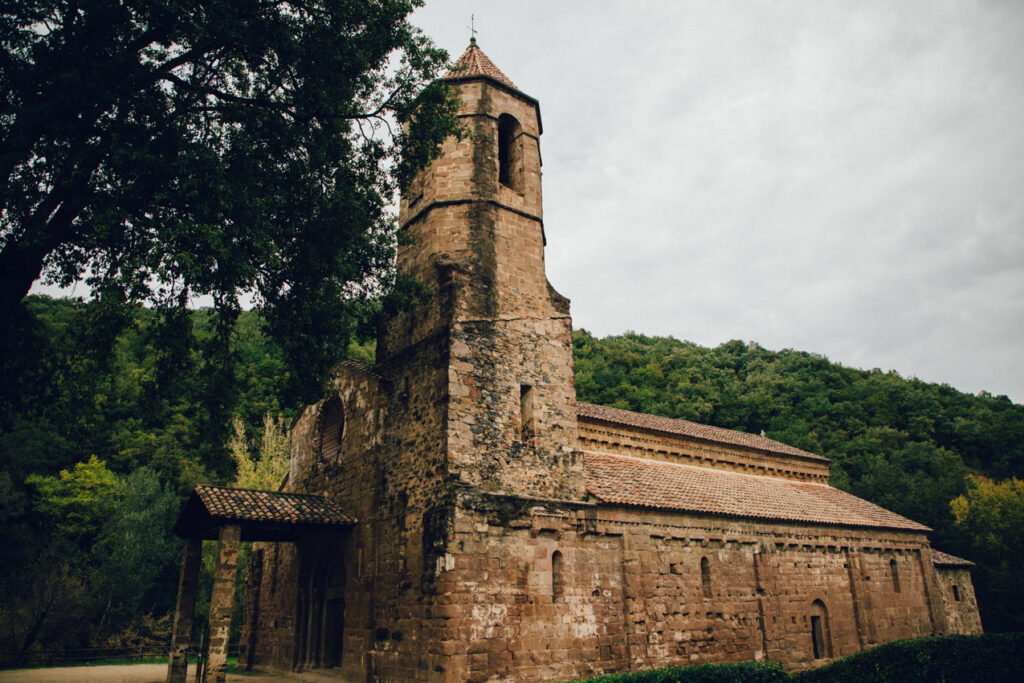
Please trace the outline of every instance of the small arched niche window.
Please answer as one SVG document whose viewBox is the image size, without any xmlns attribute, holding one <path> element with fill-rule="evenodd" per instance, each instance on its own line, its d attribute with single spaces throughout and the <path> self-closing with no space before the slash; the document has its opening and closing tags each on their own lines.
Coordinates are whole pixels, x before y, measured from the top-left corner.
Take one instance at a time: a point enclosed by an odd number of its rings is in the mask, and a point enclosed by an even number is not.
<svg viewBox="0 0 1024 683">
<path fill-rule="evenodd" d="M 960 598 L 959 589 L 957 585 L 952 585 L 952 592 L 954 600 L 955 601 L 960 601 Z"/>
<path fill-rule="evenodd" d="M 520 137 L 522 130 L 518 121 L 512 116 L 508 114 L 501 114 L 498 119 L 498 169 L 499 183 L 518 191 L 522 191 L 522 149 Z"/>
<path fill-rule="evenodd" d="M 534 436 L 534 428 L 535 424 L 534 419 L 534 389 L 531 385 L 520 385 L 520 439 L 525 442 Z"/>
<path fill-rule="evenodd" d="M 339 396 L 333 396 L 323 406 L 320 414 L 318 436 L 318 445 L 321 461 L 334 461 L 340 455 L 345 424 L 344 411 L 344 405 Z"/>
<path fill-rule="evenodd" d="M 564 593 L 563 558 L 562 553 L 556 550 L 552 553 L 551 564 L 552 588 L 552 600 L 556 602 L 560 600 Z"/>
<path fill-rule="evenodd" d="M 894 592 L 898 593 L 901 592 L 898 569 L 897 563 L 895 559 L 891 559 L 889 565 L 890 563 L 890 569 Z"/>
<path fill-rule="evenodd" d="M 707 557 L 702 557 L 700 563 L 702 588 L 704 597 L 710 599 L 712 596 L 712 591 L 709 561 Z"/>
<path fill-rule="evenodd" d="M 812 604 L 811 609 L 810 620 L 813 655 L 814 659 L 822 659 L 831 657 L 831 645 L 830 630 L 827 609 L 824 603 L 820 600 L 815 600 Z"/>
</svg>

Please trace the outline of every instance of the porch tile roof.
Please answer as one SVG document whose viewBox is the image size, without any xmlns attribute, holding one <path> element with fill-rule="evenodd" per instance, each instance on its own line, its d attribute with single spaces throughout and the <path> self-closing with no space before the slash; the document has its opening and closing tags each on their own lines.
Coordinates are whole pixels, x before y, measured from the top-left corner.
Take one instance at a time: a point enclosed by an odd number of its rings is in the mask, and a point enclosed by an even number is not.
<svg viewBox="0 0 1024 683">
<path fill-rule="evenodd" d="M 293 541 L 303 532 L 314 529 L 327 530 L 354 525 L 357 521 L 334 502 L 321 495 L 317 495 L 238 489 L 198 484 L 184 504 L 174 529 L 175 533 L 183 538 L 200 537 L 208 539 L 216 538 L 220 528 L 231 523 L 241 526 L 242 540 L 259 541 Z"/>
<path fill-rule="evenodd" d="M 355 524 L 355 520 L 334 503 L 323 496 L 317 495 L 238 489 L 205 485 L 195 486 L 195 493 L 213 519 L 235 522 L 272 522 L 296 524 L 341 525 Z"/>
</svg>

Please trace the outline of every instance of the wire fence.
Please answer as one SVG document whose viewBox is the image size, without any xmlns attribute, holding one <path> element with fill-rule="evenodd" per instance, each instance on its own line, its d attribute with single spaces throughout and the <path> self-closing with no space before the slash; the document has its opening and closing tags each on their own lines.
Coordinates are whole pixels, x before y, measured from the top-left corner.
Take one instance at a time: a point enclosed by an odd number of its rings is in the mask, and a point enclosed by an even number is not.
<svg viewBox="0 0 1024 683">
<path fill-rule="evenodd" d="M 36 668 L 94 664 L 108 662 L 138 662 L 150 660 L 167 661 L 170 644 L 123 647 L 62 649 L 58 650 L 38 650 L 30 652 L 25 660 L 18 662 L 16 666 Z M 189 661 L 197 661 L 201 653 L 200 646 L 196 644 L 189 647 L 188 655 Z M 239 648 L 236 644 L 228 646 L 227 658 L 237 658 Z"/>
</svg>

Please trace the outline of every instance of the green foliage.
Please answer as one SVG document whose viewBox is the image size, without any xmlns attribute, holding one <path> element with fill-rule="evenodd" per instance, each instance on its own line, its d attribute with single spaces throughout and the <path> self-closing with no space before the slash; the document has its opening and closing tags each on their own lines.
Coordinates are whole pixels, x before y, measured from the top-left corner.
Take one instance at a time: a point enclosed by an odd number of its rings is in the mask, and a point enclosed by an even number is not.
<svg viewBox="0 0 1024 683">
<path fill-rule="evenodd" d="M 2 567 L 4 598 L 0 604 L 0 622 L 4 627 L 5 648 L 0 648 L 0 661 L 22 661 L 39 642 L 55 647 L 79 647 L 91 642 L 97 630 L 115 630 L 150 612 L 165 613 L 169 607 L 166 585 L 173 581 L 178 545 L 170 533 L 180 503 L 176 494 L 161 485 L 154 472 L 142 467 L 124 479 L 117 477 L 95 455 L 56 476 L 29 475 L 26 482 L 35 491 L 31 508 L 38 516 L 25 518 L 26 505 L 19 501 L 20 509 L 8 516 L 17 528 L 12 546 L 17 559 Z M 5 474 L 0 483 L 12 488 Z"/>
<path fill-rule="evenodd" d="M 290 436 L 287 423 L 280 417 L 273 417 L 268 413 L 264 416 L 262 435 L 255 454 L 252 453 L 243 422 L 236 418 L 234 425 L 234 434 L 229 444 L 232 456 L 236 463 L 237 474 L 232 486 L 240 488 L 263 490 L 278 490 L 289 470 L 290 458 Z"/>
<path fill-rule="evenodd" d="M 120 626 L 146 614 L 164 615 L 173 609 L 173 591 L 167 587 L 175 586 L 181 542 L 173 535 L 173 525 L 180 509 L 180 500 L 173 490 L 161 484 L 154 470 L 144 467 L 133 472 L 121 483 L 119 503 L 103 526 L 96 545 L 91 553 L 90 564 L 99 569 L 96 588 L 101 599 L 105 599 L 99 622 L 101 628 L 111 625 Z"/>
<path fill-rule="evenodd" d="M 312 0 L 300 4 L 223 0 L 195 3 L 100 0 L 71 5 L 57 0 L 10 0 L 0 15 L 0 177 L 4 178 L 0 219 L 0 367 L 9 385 L 28 386 L 46 361 L 35 347 L 43 331 L 20 306 L 32 283 L 40 278 L 66 286 L 84 279 L 105 313 L 92 319 L 87 341 L 102 351 L 131 316 L 130 305 L 144 302 L 159 310 L 162 322 L 153 342 L 168 354 L 157 361 L 157 383 L 173 376 L 161 371 L 192 361 L 189 304 L 204 295 L 214 302 L 209 334 L 202 344 L 211 388 L 205 397 L 212 427 L 227 426 L 232 410 L 232 333 L 242 298 L 251 297 L 264 312 L 266 329 L 279 345 L 287 366 L 286 387 L 294 400 L 317 395 L 338 353 L 380 308 L 378 300 L 394 287 L 395 226 L 390 207 L 396 191 L 413 173 L 438 155 L 441 141 L 459 130 L 452 93 L 436 80 L 448 58 L 406 20 L 419 0 Z"/>
<path fill-rule="evenodd" d="M 235 357 L 232 379 L 209 375 L 205 343 L 216 334 L 209 310 L 193 311 L 187 319 L 162 311 L 138 307 L 110 342 L 107 356 L 83 340 L 92 334 L 92 320 L 102 316 L 102 303 L 31 296 L 28 302 L 34 321 L 44 333 L 36 349 L 50 378 L 27 387 L 19 402 L 0 412 L 0 574 L 0 661 L 14 661 L 34 649 L 104 645 L 109 637 L 132 630 L 147 613 L 159 619 L 172 609 L 180 543 L 171 530 L 184 497 L 197 482 L 277 489 L 288 467 L 287 428 L 299 407 L 282 399 L 289 372 L 281 348 L 263 332 L 262 317 L 256 310 L 241 313 L 233 330 Z M 224 381 L 235 383 L 240 395 L 226 427 L 240 420 L 250 472 L 234 460 L 228 429 L 219 427 L 204 406 Z M 373 342 L 348 346 L 352 357 L 373 360 Z M 236 436 L 235 452 L 244 442 Z"/>
<path fill-rule="evenodd" d="M 683 667 L 673 667 L 635 672 L 602 675 L 585 679 L 579 683 L 739 683 L 763 681 L 797 681 L 801 683 L 823 683 L 855 681 L 859 683 L 933 683 L 939 681 L 963 683 L 1015 683 L 1020 680 L 1021 663 L 1024 658 L 1024 633 L 1010 633 L 973 636 L 943 636 L 891 642 L 839 660 L 819 668 L 789 675 L 776 663 L 763 664 L 751 662 Z"/>
<path fill-rule="evenodd" d="M 584 679 L 581 683 L 751 683 L 778 681 L 786 681 L 791 678 L 778 663 L 739 662 L 735 663 L 681 667 L 673 667 L 635 672 L 602 675 Z"/>
<path fill-rule="evenodd" d="M 669 337 L 649 337 L 633 333 L 597 339 L 582 329 L 574 332 L 577 396 L 583 401 L 700 422 L 753 433 L 764 430 L 769 437 L 837 459 L 837 474 L 861 478 L 856 470 L 870 454 L 907 449 L 900 459 L 914 470 L 929 469 L 926 463 L 940 448 L 948 452 L 941 458 L 959 457 L 967 467 L 1003 477 L 1024 472 L 1024 406 L 1014 404 L 1004 396 L 966 395 L 946 385 L 930 384 L 896 374 L 846 368 L 815 354 L 790 350 L 771 352 L 753 343 L 731 341 L 711 350 Z"/>
<path fill-rule="evenodd" d="M 862 683 L 885 683 L 896 681 L 911 683 L 932 683 L 938 681 L 992 683 L 1015 683 L 1021 679 L 1021 663 L 1024 658 L 1024 633 L 1007 633 L 976 636 L 944 636 L 891 642 L 837 661 L 819 669 L 806 671 L 792 677 L 800 683 L 854 681 Z"/>
<path fill-rule="evenodd" d="M 34 506 L 36 510 L 50 518 L 57 529 L 71 538 L 92 538 L 117 506 L 120 483 L 114 474 L 94 454 L 87 462 L 76 464 L 72 470 L 61 470 L 58 477 L 31 475 L 26 479 L 27 483 L 38 488 Z"/>
<path fill-rule="evenodd" d="M 981 477 L 969 477 L 969 491 L 950 502 L 956 526 L 969 541 L 969 555 L 978 565 L 974 575 L 976 591 L 987 599 L 979 602 L 984 622 L 989 629 L 1024 631 L 1024 575 L 1019 564 L 1024 556 L 1024 481 L 1014 478 L 997 483 Z"/>
</svg>

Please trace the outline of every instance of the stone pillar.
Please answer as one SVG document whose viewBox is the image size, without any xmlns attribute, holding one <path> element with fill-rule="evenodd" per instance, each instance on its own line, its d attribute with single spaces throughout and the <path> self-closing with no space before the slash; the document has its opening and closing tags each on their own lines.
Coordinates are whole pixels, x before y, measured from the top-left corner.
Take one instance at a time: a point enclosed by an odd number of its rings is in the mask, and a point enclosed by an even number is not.
<svg viewBox="0 0 1024 683">
<path fill-rule="evenodd" d="M 763 555 L 760 548 L 752 554 L 755 583 L 755 589 L 758 611 L 758 629 L 760 637 L 760 649 L 754 651 L 754 660 L 759 661 L 766 659 L 768 648 L 767 621 L 765 602 L 767 592 L 764 586 L 762 574 Z"/>
<path fill-rule="evenodd" d="M 226 676 L 226 660 L 233 602 L 235 577 L 237 568 L 240 536 L 240 527 L 236 525 L 226 525 L 220 528 L 217 553 L 217 561 L 210 603 L 209 624 L 209 637 L 207 645 L 206 665 L 202 683 L 224 683 Z"/>
<path fill-rule="evenodd" d="M 182 561 L 168 666 L 167 683 L 185 683 L 187 674 L 187 654 L 194 618 L 195 606 L 202 555 L 202 540 L 198 538 L 191 538 L 186 541 Z"/>
<path fill-rule="evenodd" d="M 917 551 L 917 557 L 921 570 L 925 594 L 931 620 L 933 635 L 941 635 L 948 632 L 948 624 L 945 606 L 932 559 L 930 546 L 925 545 Z"/>
<path fill-rule="evenodd" d="M 846 562 L 852 603 L 859 648 L 861 650 L 865 649 L 868 643 L 873 642 L 874 634 L 869 622 L 876 617 L 872 612 L 868 590 L 863 579 L 864 574 L 861 555 L 854 550 L 848 549 L 846 553 Z"/>
<path fill-rule="evenodd" d="M 250 671 L 255 663 L 257 638 L 259 629 L 259 615 L 264 549 L 253 549 L 247 560 L 247 579 L 244 606 L 244 616 L 239 655 L 239 665 Z"/>
</svg>

